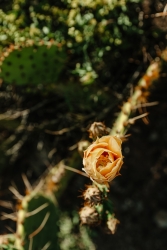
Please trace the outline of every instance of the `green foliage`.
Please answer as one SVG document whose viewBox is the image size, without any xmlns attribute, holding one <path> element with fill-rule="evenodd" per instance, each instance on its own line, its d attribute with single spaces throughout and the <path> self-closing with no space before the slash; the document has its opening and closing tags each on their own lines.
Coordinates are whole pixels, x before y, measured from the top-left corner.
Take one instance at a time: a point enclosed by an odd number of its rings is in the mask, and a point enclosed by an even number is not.
<svg viewBox="0 0 167 250">
<path fill-rule="evenodd" d="M 135 49 L 139 48 L 142 37 L 143 31 L 138 24 L 136 8 L 139 1 L 128 0 L 124 1 L 111 0 L 103 1 L 96 0 L 96 1 L 89 0 L 85 1 L 71 0 L 67 1 L 63 0 L 57 1 L 56 4 L 52 0 L 48 1 L 25 1 L 15 0 L 13 3 L 13 9 L 5 13 L 1 9 L 1 15 L 0 22 L 1 26 L 0 31 L 0 42 L 1 46 L 7 46 L 12 43 L 19 45 L 28 39 L 32 39 L 35 43 L 41 40 L 48 41 L 52 39 L 66 48 L 66 52 L 70 55 L 70 61 L 66 69 L 66 73 L 73 75 L 83 84 L 89 84 L 98 80 L 105 81 L 110 78 L 111 82 L 115 69 L 115 65 L 113 69 L 113 59 L 117 67 L 122 63 L 120 59 L 121 55 L 125 54 L 127 50 L 132 48 L 129 40 L 133 35 L 133 42 L 137 41 Z M 56 83 L 57 77 L 51 79 Z M 52 64 L 52 60 L 50 57 L 50 64 Z M 54 67 L 49 70 L 54 71 Z M 6 79 L 3 74 L 4 81 Z M 44 68 L 38 67 L 42 70 Z M 41 80 L 40 77 L 37 82 Z M 34 82 L 36 77 L 34 76 Z"/>
</svg>

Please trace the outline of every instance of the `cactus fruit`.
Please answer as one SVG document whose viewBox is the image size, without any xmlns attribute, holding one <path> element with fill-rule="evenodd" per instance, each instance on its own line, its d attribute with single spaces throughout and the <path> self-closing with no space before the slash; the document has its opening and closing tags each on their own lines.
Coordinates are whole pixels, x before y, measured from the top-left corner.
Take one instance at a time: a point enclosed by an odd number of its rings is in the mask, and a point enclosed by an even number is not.
<svg viewBox="0 0 167 250">
<path fill-rule="evenodd" d="M 1 64 L 0 69 L 1 69 L 0 74 L 1 81 L 3 81 L 9 84 L 23 85 L 26 84 L 35 85 L 44 84 L 48 84 L 57 82 L 59 76 L 63 69 L 65 65 L 65 61 L 67 60 L 65 53 L 62 48 L 53 42 L 47 42 L 36 45 L 32 42 L 27 45 L 21 46 L 11 46 L 4 52 L 0 55 L 0 60 Z"/>
</svg>

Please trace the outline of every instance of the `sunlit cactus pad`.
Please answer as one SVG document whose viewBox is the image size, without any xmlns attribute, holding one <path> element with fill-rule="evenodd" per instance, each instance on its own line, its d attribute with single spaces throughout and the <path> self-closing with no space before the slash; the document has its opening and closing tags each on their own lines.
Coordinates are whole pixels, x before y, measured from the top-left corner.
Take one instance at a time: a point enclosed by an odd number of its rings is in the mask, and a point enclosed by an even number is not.
<svg viewBox="0 0 167 250">
<path fill-rule="evenodd" d="M 19 85 L 30 84 L 36 85 L 43 84 L 56 83 L 60 74 L 64 69 L 67 58 L 62 48 L 54 44 L 44 45 L 30 45 L 23 47 L 18 47 L 12 46 L 0 55 L 1 66 L 0 67 L 0 75 L 1 81 L 6 82 L 4 83 Z"/>
</svg>

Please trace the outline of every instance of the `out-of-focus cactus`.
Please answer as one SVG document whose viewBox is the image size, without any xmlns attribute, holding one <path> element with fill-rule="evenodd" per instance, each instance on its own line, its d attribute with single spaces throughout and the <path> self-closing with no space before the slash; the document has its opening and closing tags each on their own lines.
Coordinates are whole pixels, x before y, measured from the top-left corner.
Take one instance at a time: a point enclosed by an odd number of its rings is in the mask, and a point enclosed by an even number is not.
<svg viewBox="0 0 167 250">
<path fill-rule="evenodd" d="M 45 194 L 44 191 L 44 182 L 42 179 L 35 188 L 32 188 L 26 177 L 24 175 L 23 179 L 27 189 L 25 197 L 19 194 L 14 187 L 10 187 L 10 189 L 14 194 L 18 201 L 17 202 L 15 218 L 16 222 L 16 232 L 12 239 L 13 247 L 20 250 L 39 249 L 37 250 L 45 249 L 54 250 L 59 249 L 58 236 L 58 229 L 59 215 L 60 215 L 56 198 L 51 192 Z M 6 235 L 7 241 L 3 240 L 0 246 L 4 245 L 9 248 L 4 249 L 10 249 L 11 242 L 10 237 Z M 7 213 L 4 217 L 8 217 Z"/>
<path fill-rule="evenodd" d="M 22 249 L 26 250 L 33 249 L 45 249 L 54 250 L 59 249 L 59 238 L 63 237 L 62 234 L 59 237 L 59 227 L 61 223 L 60 219 L 61 213 L 59 209 L 58 201 L 62 193 L 67 186 L 70 178 L 72 177 L 73 172 L 67 171 L 65 163 L 61 161 L 46 173 L 40 181 L 32 187 L 29 182 L 25 175 L 23 175 L 23 180 L 25 184 L 26 188 L 26 192 L 25 196 L 20 195 L 14 187 L 10 187 L 10 189 L 14 195 L 17 200 L 16 211 L 15 215 L 16 225 L 16 231 L 15 235 L 5 235 L 5 238 L 3 237 L 2 245 L 0 245 L 1 248 L 3 244 L 7 250 L 10 246 L 10 245 L 20 250 Z M 71 157 L 68 163 L 72 167 L 78 167 L 81 161 L 80 157 L 78 153 L 74 152 Z M 8 218 L 8 214 L 4 214 L 4 218 Z M 82 236 L 86 235 L 86 231 Z M 79 218 L 78 223 L 79 225 Z"/>
<path fill-rule="evenodd" d="M 32 247 L 32 249 L 41 249 L 47 246 L 47 249 L 54 250 L 59 249 L 58 244 L 57 232 L 58 230 L 58 210 L 54 202 L 50 197 L 46 196 L 42 193 L 36 193 L 32 192 L 31 194 L 24 197 L 20 205 L 21 207 L 17 214 L 17 229 L 16 233 L 17 237 L 15 243 L 16 248 L 26 250 L 30 249 L 30 244 Z"/>
<path fill-rule="evenodd" d="M 1 235 L 0 238 L 0 250 L 18 250 L 14 245 L 16 238 L 14 234 L 10 234 L 6 235 Z"/>
<path fill-rule="evenodd" d="M 84 249 L 91 250 L 95 250 L 96 248 L 90 237 L 90 233 L 88 229 L 85 226 L 79 225 L 80 223 L 79 217 L 76 211 L 75 212 L 73 211 L 71 216 L 68 215 L 68 213 L 62 213 L 61 217 L 60 218 L 61 223 L 60 224 L 59 238 L 60 240 L 60 249 L 63 250 L 71 250 L 75 249 L 86 250 Z M 68 236 L 70 235 L 71 237 Z M 77 234 L 76 232 L 77 230 Z"/>
<path fill-rule="evenodd" d="M 90 239 L 87 230 L 79 228 L 79 219 L 76 213 L 73 220 L 75 223 L 71 221 L 67 214 L 66 215 L 62 214 L 58 207 L 58 200 L 62 192 L 68 184 L 69 180 L 72 175 L 72 172 L 66 171 L 65 168 L 66 167 L 64 163 L 60 162 L 47 173 L 45 177 L 41 178 L 40 182 L 32 188 L 25 176 L 22 176 L 27 189 L 25 197 L 19 194 L 18 193 L 13 186 L 10 189 L 15 195 L 18 201 L 16 215 L 16 233 L 13 237 L 13 246 L 9 241 L 3 241 L 0 246 L 0 250 L 3 245 L 6 247 L 3 249 L 16 250 L 14 249 L 24 250 L 35 249 L 39 250 L 44 249 L 53 250 L 60 249 L 64 250 L 64 247 L 69 245 L 69 250 L 72 244 L 72 246 L 76 247 L 76 245 L 80 246 L 80 249 L 94 249 L 93 244 Z M 70 166 L 78 165 L 78 159 L 80 163 L 79 155 L 74 153 L 69 162 Z M 67 237 L 67 230 L 70 230 L 70 234 L 73 234 L 73 237 L 68 239 L 64 239 L 64 237 Z M 78 234 L 77 238 L 73 230 L 73 226 L 78 227 Z M 65 221 L 67 218 L 67 228 L 63 229 L 62 221 Z M 78 241 L 78 237 L 81 237 L 82 239 Z M 68 228 L 69 222 L 70 224 L 70 228 Z M 9 238 L 7 234 L 5 238 Z"/>
<path fill-rule="evenodd" d="M 7 83 L 19 85 L 26 84 L 33 85 L 54 83 L 56 82 L 65 65 L 67 58 L 62 48 L 57 46 L 57 44 L 53 42 L 49 42 L 45 43 L 41 41 L 41 43 L 37 45 L 33 45 L 33 41 L 29 41 L 26 46 L 10 46 L 5 52 L 1 54 L 0 58 L 1 62 L 1 68 L 0 77 L 3 81 Z"/>
<path fill-rule="evenodd" d="M 131 118 L 131 116 L 136 109 L 139 109 L 142 114 L 143 112 L 142 107 L 145 107 L 145 103 L 146 103 L 150 92 L 149 91 L 152 86 L 152 84 L 156 82 L 158 80 L 162 66 L 162 60 L 158 62 L 156 62 L 156 61 L 151 64 L 144 75 L 140 80 L 134 90 L 134 92 L 132 96 L 128 99 L 128 101 L 123 104 L 122 109 L 116 120 L 110 133 L 112 135 L 124 136 L 129 126 L 134 123 L 136 119 L 144 118 L 144 116 L 148 114 L 147 113 L 143 114 L 140 116 L 136 118 Z"/>
</svg>

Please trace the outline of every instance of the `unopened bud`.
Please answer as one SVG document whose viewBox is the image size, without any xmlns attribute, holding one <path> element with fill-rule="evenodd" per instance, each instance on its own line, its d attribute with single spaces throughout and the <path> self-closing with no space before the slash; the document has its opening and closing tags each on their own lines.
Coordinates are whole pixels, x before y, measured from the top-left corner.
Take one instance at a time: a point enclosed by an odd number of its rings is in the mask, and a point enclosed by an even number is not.
<svg viewBox="0 0 167 250">
<path fill-rule="evenodd" d="M 115 234 L 115 233 L 117 226 L 120 222 L 120 221 L 113 217 L 111 218 L 107 221 L 108 230 L 109 228 L 110 233 Z"/>
<path fill-rule="evenodd" d="M 89 137 L 93 139 L 94 140 L 96 140 L 98 136 L 99 138 L 101 137 L 108 134 L 106 126 L 101 122 L 94 122 L 90 127 L 88 131 L 89 133 Z"/>
<path fill-rule="evenodd" d="M 97 188 L 99 187 L 93 186 L 88 186 L 88 188 L 84 191 L 83 196 L 85 201 L 89 203 L 91 204 L 89 205 L 95 205 L 99 203 L 100 203 L 102 196 L 101 198 L 101 193 L 99 189 Z"/>
<path fill-rule="evenodd" d="M 87 205 L 86 205 L 82 208 L 81 209 L 79 213 L 81 221 L 82 224 L 86 224 L 92 226 L 90 225 L 94 226 L 92 225 L 97 225 L 99 221 L 99 216 L 95 208 L 93 207 L 91 207 Z"/>
</svg>

